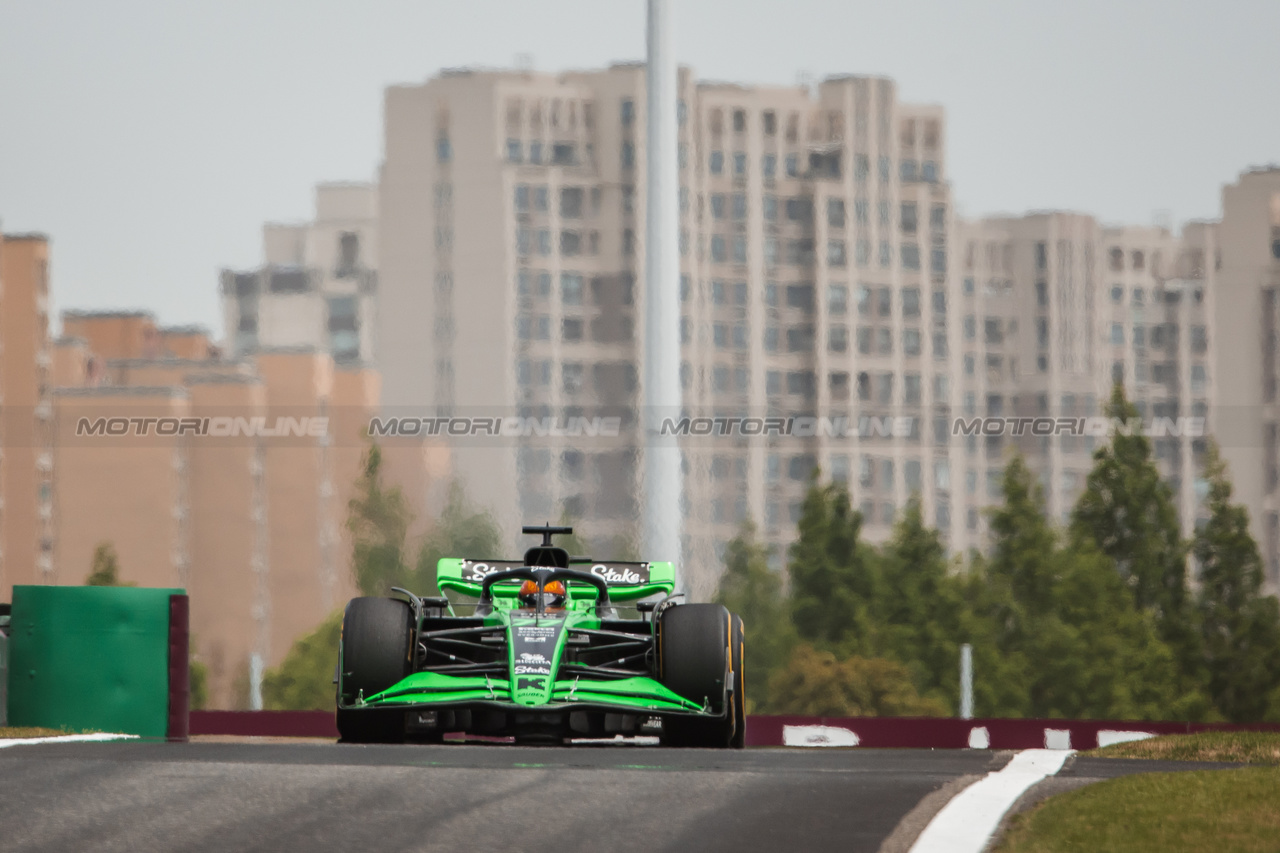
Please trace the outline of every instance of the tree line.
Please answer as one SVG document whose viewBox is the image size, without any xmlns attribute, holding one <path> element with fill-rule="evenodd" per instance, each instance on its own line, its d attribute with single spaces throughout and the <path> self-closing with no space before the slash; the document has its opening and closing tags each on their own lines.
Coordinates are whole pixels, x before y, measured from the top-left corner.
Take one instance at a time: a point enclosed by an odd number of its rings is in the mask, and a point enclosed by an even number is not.
<svg viewBox="0 0 1280 853">
<path fill-rule="evenodd" d="M 1173 494 L 1156 469 L 1150 441 L 1141 434 L 1118 434 L 1097 452 L 1084 490 L 1063 528 L 1048 521 L 1041 485 L 1020 456 L 1011 455 L 1002 476 L 1003 502 L 990 509 L 990 550 L 950 561 L 939 533 L 924 523 L 918 498 L 908 502 L 887 542 L 877 548 L 861 539 L 862 519 L 843 484 L 814 479 L 803 503 L 786 579 L 769 569 L 770 552 L 749 524 L 728 544 L 717 600 L 742 615 L 747 629 L 746 695 L 752 712 L 823 715 L 952 715 L 958 710 L 960 645 L 973 645 L 975 716 L 1255 721 L 1280 719 L 1280 605 L 1263 591 L 1263 560 L 1248 528 L 1248 510 L 1233 502 L 1227 471 L 1212 443 L 1206 450 L 1207 518 L 1188 542 L 1182 538 Z M 1127 421 L 1138 414 L 1117 385 L 1107 415 Z"/>
</svg>

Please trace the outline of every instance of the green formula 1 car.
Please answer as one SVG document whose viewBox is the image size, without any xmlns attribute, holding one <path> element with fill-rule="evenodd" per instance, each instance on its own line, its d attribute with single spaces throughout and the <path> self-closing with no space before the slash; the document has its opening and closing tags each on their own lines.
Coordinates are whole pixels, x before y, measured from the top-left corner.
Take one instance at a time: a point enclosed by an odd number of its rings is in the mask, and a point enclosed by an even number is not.
<svg viewBox="0 0 1280 853">
<path fill-rule="evenodd" d="M 524 534 L 542 534 L 542 543 L 527 550 L 522 561 L 443 559 L 438 563 L 439 592 L 451 591 L 474 600 L 470 614 L 458 614 L 448 597 L 422 598 L 399 588 L 403 598 L 356 597 L 346 607 L 342 628 L 337 696 L 337 726 L 345 742 L 440 741 L 446 733 L 515 738 L 518 743 L 562 743 L 568 739 L 657 734 L 665 745 L 740 748 L 745 744 L 742 620 L 717 604 L 677 604 L 671 562 L 602 562 L 572 559 L 550 537 L 573 532 L 568 527 L 525 527 Z M 618 605 L 624 603 L 632 618 L 621 618 Z"/>
</svg>

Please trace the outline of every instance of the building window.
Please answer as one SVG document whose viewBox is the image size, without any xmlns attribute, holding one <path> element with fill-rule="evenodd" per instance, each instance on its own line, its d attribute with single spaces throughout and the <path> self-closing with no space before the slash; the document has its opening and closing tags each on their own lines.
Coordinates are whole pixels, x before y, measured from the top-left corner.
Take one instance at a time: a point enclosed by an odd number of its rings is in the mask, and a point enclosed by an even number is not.
<svg viewBox="0 0 1280 853">
<path fill-rule="evenodd" d="M 520 140 L 516 139 L 507 139 L 507 158 L 508 162 L 515 163 L 521 162 L 522 156 L 522 144 Z"/>
<path fill-rule="evenodd" d="M 904 465 L 904 478 L 907 490 L 911 492 L 918 492 L 922 487 L 921 466 L 920 461 L 908 459 Z"/>
<path fill-rule="evenodd" d="M 920 257 L 918 244 L 912 243 L 903 243 L 901 246 L 902 265 L 904 269 L 913 270 L 920 270 Z"/>
<path fill-rule="evenodd" d="M 828 225 L 833 228 L 843 228 L 845 225 L 845 203 L 843 199 L 835 198 L 829 198 L 827 206 L 827 211 Z"/>
<path fill-rule="evenodd" d="M 563 305 L 577 306 L 582 304 L 583 282 L 583 276 L 565 271 L 561 276 L 562 301 Z"/>
<path fill-rule="evenodd" d="M 451 161 L 452 152 L 449 138 L 445 135 L 437 139 L 436 151 L 438 161 L 442 163 L 447 163 Z"/>
<path fill-rule="evenodd" d="M 785 167 L 787 177 L 798 177 L 798 155 L 794 154 L 788 154 L 785 159 Z"/>
<path fill-rule="evenodd" d="M 795 395 L 812 396 L 814 389 L 814 374 L 810 371 L 793 371 L 788 373 L 786 378 L 787 384 L 787 393 Z"/>
<path fill-rule="evenodd" d="M 711 254 L 713 262 L 725 262 L 727 259 L 727 249 L 725 239 L 722 235 L 712 235 L 711 240 Z"/>
<path fill-rule="evenodd" d="M 623 141 L 621 148 L 621 164 L 623 169 L 630 169 L 634 167 L 635 161 L 635 148 L 633 143 L 628 141 Z"/>
<path fill-rule="evenodd" d="M 846 267 L 846 245 L 844 240 L 829 240 L 828 245 L 827 262 L 829 266 L 838 267 Z"/>
<path fill-rule="evenodd" d="M 915 234 L 917 230 L 917 205 L 913 202 L 906 202 L 901 204 L 900 211 L 900 227 L 903 233 L 911 234 Z"/>
<path fill-rule="evenodd" d="M 830 327 L 829 332 L 829 350 L 832 352 L 842 353 L 847 351 L 848 347 L 848 331 L 847 327 L 840 325 Z"/>
<path fill-rule="evenodd" d="M 554 165 L 573 165 L 577 163 L 576 150 L 576 146 L 570 143 L 557 143 L 553 145 L 552 154 L 552 161 Z"/>
<path fill-rule="evenodd" d="M 737 176 L 743 176 L 746 174 L 747 162 L 747 158 L 745 152 L 736 152 L 734 155 L 734 174 Z"/>
<path fill-rule="evenodd" d="M 842 315 L 846 313 L 848 292 L 847 287 L 839 284 L 831 284 L 828 289 L 828 312 L 833 315 Z"/>
<path fill-rule="evenodd" d="M 629 127 L 633 124 L 635 112 L 634 107 L 634 102 L 630 99 L 623 99 L 620 103 L 620 118 L 621 124 L 625 127 Z"/>
<path fill-rule="evenodd" d="M 918 288 L 903 288 L 902 293 L 903 317 L 917 317 L 921 314 L 920 296 L 920 292 Z"/>
<path fill-rule="evenodd" d="M 786 217 L 792 221 L 806 223 L 811 222 L 813 217 L 813 204 L 812 199 L 805 197 L 788 198 L 785 203 Z"/>
<path fill-rule="evenodd" d="M 942 274 L 946 272 L 947 264 L 947 257 L 945 247 L 934 247 L 931 251 L 931 270 L 933 273 Z"/>
<path fill-rule="evenodd" d="M 777 157 L 773 154 L 765 154 L 762 159 L 762 168 L 763 176 L 767 179 L 773 179 L 776 173 Z"/>
<path fill-rule="evenodd" d="M 812 326 L 798 326 L 787 330 L 787 352 L 811 352 L 814 348 L 814 330 Z"/>
<path fill-rule="evenodd" d="M 892 313 L 892 295 L 889 287 L 882 287 L 877 290 L 877 314 L 881 317 L 889 317 Z"/>
<path fill-rule="evenodd" d="M 1003 343 L 1004 338 L 1001 317 L 986 317 L 984 320 L 984 339 L 987 344 L 998 344 Z"/>
<path fill-rule="evenodd" d="M 922 399 L 922 380 L 920 374 L 916 373 L 906 373 L 904 376 L 904 403 L 910 405 L 917 405 L 921 403 Z"/>
<path fill-rule="evenodd" d="M 579 187 L 565 187 L 560 190 L 560 214 L 562 218 L 581 218 L 583 211 L 584 190 Z"/>
<path fill-rule="evenodd" d="M 712 151 L 709 160 L 709 167 L 711 174 L 718 175 L 723 174 L 724 162 L 724 156 L 722 151 Z"/>
<path fill-rule="evenodd" d="M 338 261 L 334 276 L 341 279 L 353 276 L 356 272 L 359 265 L 359 234 L 354 232 L 342 232 L 339 237 L 338 256 Z"/>
<path fill-rule="evenodd" d="M 869 160 L 867 154 L 855 154 L 854 161 L 854 169 L 856 181 L 865 182 L 869 171 Z"/>
</svg>

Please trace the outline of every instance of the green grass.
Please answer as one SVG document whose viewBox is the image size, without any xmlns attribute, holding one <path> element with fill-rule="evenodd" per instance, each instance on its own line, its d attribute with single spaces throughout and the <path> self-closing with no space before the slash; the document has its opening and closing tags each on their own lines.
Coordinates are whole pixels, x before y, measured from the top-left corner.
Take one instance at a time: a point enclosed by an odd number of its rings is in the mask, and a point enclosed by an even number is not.
<svg viewBox="0 0 1280 853">
<path fill-rule="evenodd" d="M 1141 774 L 1108 780 L 1049 798 L 1043 804 L 1013 819 L 1010 829 L 996 849 L 1000 853 L 1055 853 L 1059 851 L 1119 851 L 1130 853 L 1166 853 L 1170 851 L 1212 851 L 1216 853 L 1275 851 L 1280 847 L 1280 767 L 1252 767 L 1228 770 Z"/>
<path fill-rule="evenodd" d="M 28 738 L 51 737 L 72 734 L 72 732 L 36 727 L 0 727 L 0 739 Z"/>
<path fill-rule="evenodd" d="M 1138 741 L 1127 742 L 1080 753 L 1087 756 L 1185 761 L 1208 761 L 1250 764 L 1280 764 L 1280 732 L 1207 732 L 1185 735 L 1169 735 Z"/>
</svg>

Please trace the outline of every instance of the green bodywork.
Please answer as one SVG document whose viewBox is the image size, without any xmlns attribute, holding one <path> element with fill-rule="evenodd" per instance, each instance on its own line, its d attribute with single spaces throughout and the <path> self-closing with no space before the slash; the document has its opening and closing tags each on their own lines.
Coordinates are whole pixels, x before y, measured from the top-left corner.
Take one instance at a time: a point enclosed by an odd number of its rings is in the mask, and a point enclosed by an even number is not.
<svg viewBox="0 0 1280 853">
<path fill-rule="evenodd" d="M 570 583 L 568 604 L 563 612 L 538 614 L 518 608 L 519 581 L 494 584 L 492 610 L 483 617 L 483 627 L 505 631 L 509 677 L 457 675 L 426 671 L 413 673 L 374 696 L 357 697 L 354 703 L 340 708 L 390 707 L 427 709 L 466 704 L 514 710 L 571 710 L 577 707 L 635 713 L 711 715 L 702 696 L 697 701 L 678 695 L 653 678 L 641 676 L 608 679 L 566 678 L 558 671 L 572 632 L 584 630 L 601 630 L 603 623 L 597 612 L 595 587 Z M 647 583 L 609 587 L 611 602 L 634 601 L 658 594 L 671 594 L 674 589 L 674 564 L 649 562 Z M 438 562 L 438 583 L 441 593 L 449 591 L 475 598 L 481 596 L 481 584 L 464 576 L 466 560 L 444 559 Z M 546 637 L 549 654 L 536 655 L 538 668 L 548 668 L 551 675 L 523 675 L 515 637 L 529 632 Z M 646 624 L 652 638 L 653 622 Z"/>
</svg>

